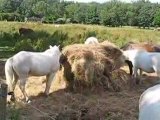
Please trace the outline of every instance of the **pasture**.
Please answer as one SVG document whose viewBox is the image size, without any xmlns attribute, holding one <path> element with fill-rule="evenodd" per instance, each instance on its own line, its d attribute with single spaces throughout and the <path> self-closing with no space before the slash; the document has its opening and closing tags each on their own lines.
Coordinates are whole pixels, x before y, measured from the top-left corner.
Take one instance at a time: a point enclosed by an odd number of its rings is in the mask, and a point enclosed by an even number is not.
<svg viewBox="0 0 160 120">
<path fill-rule="evenodd" d="M 105 91 L 101 91 L 98 87 L 96 91 L 87 90 L 76 92 L 70 92 L 65 89 L 65 83 L 63 80 L 61 81 L 54 80 L 51 87 L 51 93 L 49 97 L 42 96 L 41 94 L 45 88 L 45 77 L 30 77 L 27 83 L 26 90 L 28 94 L 32 99 L 32 101 L 30 104 L 26 104 L 19 102 L 13 105 L 8 105 L 8 115 L 9 119 L 16 120 L 54 120 L 52 119 L 59 120 L 137 120 L 138 116 L 138 101 L 140 96 L 144 90 L 153 85 L 156 79 L 154 74 L 143 75 L 143 80 L 142 84 L 119 92 Z M 56 26 L 53 24 L 29 23 L 5 22 L 0 22 L 0 58 L 2 59 L 0 63 L 0 77 L 4 78 L 4 60 L 21 50 L 42 51 L 47 48 L 49 44 L 60 44 L 64 46 L 71 44 L 78 43 L 83 43 L 86 38 L 90 36 L 95 36 L 101 41 L 108 40 L 114 43 L 120 47 L 129 41 L 138 42 L 148 42 L 159 43 L 160 37 L 160 32 L 147 29 L 142 29 L 127 27 L 117 28 L 113 28 L 101 26 L 83 25 L 68 24 L 64 25 Z M 31 29 L 35 32 L 34 34 L 20 35 L 18 31 L 20 27 L 26 27 Z M 18 99 L 21 99 L 23 96 L 17 85 L 16 87 L 15 94 Z M 123 68 L 121 68 L 129 72 L 124 66 Z"/>
</svg>

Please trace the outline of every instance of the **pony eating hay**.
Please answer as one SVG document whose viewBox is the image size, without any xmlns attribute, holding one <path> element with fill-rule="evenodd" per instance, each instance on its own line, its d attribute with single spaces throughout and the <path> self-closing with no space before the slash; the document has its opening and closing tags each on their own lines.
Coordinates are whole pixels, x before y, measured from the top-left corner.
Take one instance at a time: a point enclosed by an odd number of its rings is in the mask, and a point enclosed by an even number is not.
<svg viewBox="0 0 160 120">
<path fill-rule="evenodd" d="M 125 56 L 125 60 L 128 60 L 132 62 L 133 66 L 133 75 L 136 79 L 138 75 L 138 73 L 137 72 L 139 68 L 140 70 L 140 75 L 142 74 L 142 70 L 148 73 L 152 73 L 155 72 L 160 79 L 160 54 L 160 53 L 154 52 L 150 53 L 152 52 L 147 52 L 144 50 L 140 50 L 136 49 L 138 50 L 129 50 L 123 51 L 123 55 Z"/>
<path fill-rule="evenodd" d="M 146 50 L 148 52 L 160 52 L 160 46 L 159 45 L 155 45 L 148 43 L 136 43 L 130 42 L 120 48 L 123 50 L 133 50 L 137 49 L 142 50 Z M 130 75 L 132 75 L 133 74 L 133 70 L 132 69 L 133 65 L 132 65 L 131 61 L 126 60 L 125 62 L 127 63 L 129 67 Z"/>
<path fill-rule="evenodd" d="M 27 94 L 25 90 L 25 85 L 28 77 L 31 76 L 42 76 L 46 75 L 46 79 L 47 79 L 46 83 L 45 94 L 48 95 L 51 84 L 56 72 L 57 72 L 60 66 L 59 60 L 61 53 L 58 46 L 54 45 L 56 46 L 50 46 L 50 48 L 43 52 L 30 52 L 22 51 L 18 53 L 12 57 L 7 60 L 5 66 L 5 71 L 6 79 L 8 86 L 8 94 L 11 95 L 11 98 L 15 99 L 14 96 L 14 89 L 18 79 L 20 82 L 19 86 L 23 94 L 26 101 L 30 100 L 29 99 Z"/>
</svg>

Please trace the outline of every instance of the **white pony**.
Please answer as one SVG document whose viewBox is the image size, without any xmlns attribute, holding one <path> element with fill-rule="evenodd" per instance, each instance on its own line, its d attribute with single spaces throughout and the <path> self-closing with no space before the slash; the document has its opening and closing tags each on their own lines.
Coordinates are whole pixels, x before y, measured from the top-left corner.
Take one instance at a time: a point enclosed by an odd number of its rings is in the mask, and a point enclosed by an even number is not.
<svg viewBox="0 0 160 120">
<path fill-rule="evenodd" d="M 5 71 L 6 79 L 8 86 L 8 93 L 14 97 L 14 93 L 13 92 L 18 79 L 19 79 L 20 83 L 20 85 L 19 86 L 23 94 L 26 101 L 29 101 L 28 96 L 25 90 L 25 85 L 28 77 L 31 76 L 41 76 L 46 75 L 46 79 L 47 79 L 46 83 L 45 94 L 48 95 L 51 84 L 56 72 L 57 72 L 60 66 L 59 60 L 61 53 L 59 49 L 59 46 L 50 46 L 50 48 L 43 52 L 32 52 L 22 51 L 18 53 L 12 57 L 7 60 L 5 66 Z"/>
<path fill-rule="evenodd" d="M 139 120 L 160 120 L 160 85 L 156 85 L 148 89 L 144 92 L 143 93 L 140 98 L 139 103 Z"/>
<path fill-rule="evenodd" d="M 84 44 L 98 44 L 99 43 L 97 38 L 93 37 L 88 37 L 90 38 L 87 38 Z"/>
<path fill-rule="evenodd" d="M 148 73 L 152 73 L 155 72 L 159 78 L 160 76 L 160 53 L 154 52 L 150 53 L 152 52 L 148 52 L 144 50 L 139 50 L 133 49 L 135 50 L 129 50 L 123 51 L 123 55 L 125 56 L 125 59 L 131 61 L 133 65 L 133 75 L 136 79 L 138 75 L 138 73 L 137 72 L 139 68 L 140 70 L 140 75 L 142 74 L 142 70 Z"/>
</svg>

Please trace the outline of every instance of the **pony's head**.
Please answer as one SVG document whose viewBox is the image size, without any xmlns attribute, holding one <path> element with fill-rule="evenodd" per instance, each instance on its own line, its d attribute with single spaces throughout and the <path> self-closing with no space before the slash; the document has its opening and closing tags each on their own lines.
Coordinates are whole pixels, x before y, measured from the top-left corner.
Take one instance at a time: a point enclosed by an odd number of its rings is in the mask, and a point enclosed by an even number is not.
<svg viewBox="0 0 160 120">
<path fill-rule="evenodd" d="M 56 45 L 53 46 L 49 45 L 49 50 L 48 48 L 45 52 L 53 54 L 61 55 L 60 46 L 59 44 L 58 46 Z"/>
<path fill-rule="evenodd" d="M 129 52 L 127 51 L 122 51 L 124 59 L 127 60 L 129 60 Z"/>
</svg>

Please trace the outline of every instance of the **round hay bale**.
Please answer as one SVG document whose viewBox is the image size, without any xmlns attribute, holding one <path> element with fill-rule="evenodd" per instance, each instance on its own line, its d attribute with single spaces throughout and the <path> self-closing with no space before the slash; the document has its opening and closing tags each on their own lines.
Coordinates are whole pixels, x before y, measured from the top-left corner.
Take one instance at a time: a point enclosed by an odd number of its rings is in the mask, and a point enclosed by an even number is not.
<svg viewBox="0 0 160 120">
<path fill-rule="evenodd" d="M 63 77 L 67 82 L 68 88 L 72 89 L 73 90 L 81 88 L 91 88 L 94 86 L 101 86 L 105 89 L 110 89 L 111 87 L 109 86 L 114 86 L 115 83 L 110 79 L 112 75 L 111 74 L 112 71 L 121 67 L 124 62 L 124 61 L 121 50 L 117 47 L 115 45 L 107 44 L 88 45 L 80 44 L 73 44 L 75 45 L 70 45 L 65 47 L 62 51 L 62 55 L 60 59 L 60 63 L 62 64 L 62 69 L 60 70 Z"/>
</svg>

